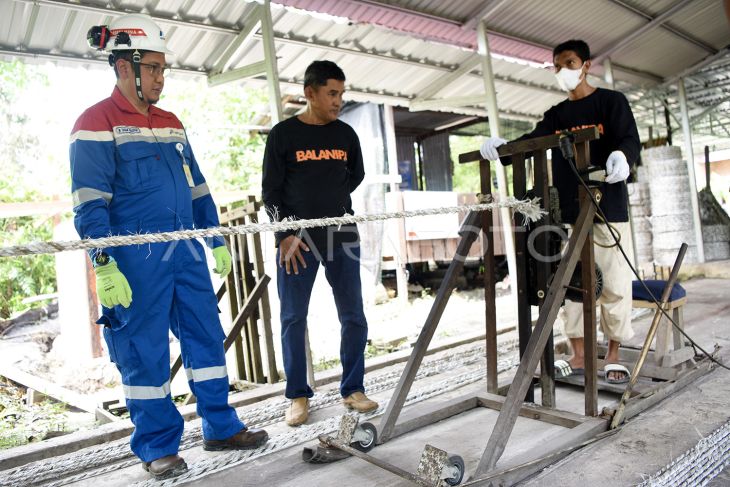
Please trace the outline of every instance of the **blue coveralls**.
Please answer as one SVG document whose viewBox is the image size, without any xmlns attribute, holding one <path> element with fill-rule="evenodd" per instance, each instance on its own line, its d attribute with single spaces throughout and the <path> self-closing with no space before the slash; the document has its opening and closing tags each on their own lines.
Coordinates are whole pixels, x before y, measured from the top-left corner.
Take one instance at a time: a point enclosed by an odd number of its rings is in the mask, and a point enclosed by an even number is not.
<svg viewBox="0 0 730 487">
<path fill-rule="evenodd" d="M 117 262 L 119 269 L 127 279 L 133 293 L 131 307 L 103 308 L 103 315 L 97 323 L 104 325 L 104 335 L 111 359 L 121 372 L 126 403 L 135 427 L 131 440 L 132 451 L 145 463 L 178 452 L 184 422 L 170 397 L 170 374 L 169 329 L 180 340 L 183 362 L 191 390 L 197 399 L 197 412 L 203 419 L 203 437 L 212 440 L 226 439 L 245 428 L 227 402 L 228 383 L 223 342 L 225 336 L 218 317 L 217 301 L 212 285 L 202 245 L 196 239 L 174 242 L 125 246 L 105 249 Z M 151 105 L 148 116 L 140 114 L 116 87 L 112 96 L 86 110 L 77 121 L 71 136 L 70 155 L 75 224 L 81 239 L 218 226 L 216 207 L 190 147 L 183 126 L 175 115 Z M 221 239 L 211 239 L 209 245 L 215 247 L 225 244 Z"/>
</svg>

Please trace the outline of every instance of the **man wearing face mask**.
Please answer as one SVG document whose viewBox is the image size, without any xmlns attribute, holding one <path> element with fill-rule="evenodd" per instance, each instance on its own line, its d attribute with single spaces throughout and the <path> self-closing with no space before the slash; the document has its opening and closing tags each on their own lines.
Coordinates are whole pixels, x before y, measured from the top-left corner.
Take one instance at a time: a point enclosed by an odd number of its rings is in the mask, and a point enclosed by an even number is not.
<svg viewBox="0 0 730 487">
<path fill-rule="evenodd" d="M 556 78 L 560 87 L 568 93 L 567 99 L 549 109 L 533 131 L 519 138 L 524 139 L 549 135 L 568 130 L 597 127 L 601 138 L 590 142 L 591 164 L 605 168 L 605 184 L 601 187 L 602 197 L 600 205 L 610 224 L 621 237 L 621 246 L 631 248 L 631 233 L 628 221 L 628 199 L 626 181 L 632 164 L 638 159 L 641 147 L 637 128 L 629 103 L 623 94 L 615 91 L 591 86 L 587 80 L 587 73 L 591 66 L 589 46 L 582 40 L 570 40 L 555 47 L 553 57 Z M 632 295 L 631 272 L 608 230 L 605 222 L 596 222 L 593 226 L 596 262 L 603 272 L 604 285 L 602 295 L 599 300 L 601 328 L 609 343 L 604 372 L 609 383 L 623 383 L 629 380 L 629 371 L 619 363 L 619 345 L 633 336 L 631 321 Z M 565 301 L 566 320 L 565 331 L 571 343 L 573 355 L 569 360 L 555 362 L 556 376 L 581 375 L 584 370 L 584 350 L 582 304 Z M 559 150 L 552 150 L 553 185 L 558 189 L 562 219 L 565 223 L 574 224 L 579 210 L 578 199 L 578 181 Z M 481 155 L 490 161 L 499 159 L 497 148 L 508 141 L 497 137 L 490 137 L 481 146 Z"/>
<path fill-rule="evenodd" d="M 203 448 L 207 450 L 250 449 L 262 446 L 269 438 L 265 431 L 247 429 L 228 402 L 228 382 L 223 341 L 225 336 L 218 318 L 217 303 L 202 245 L 195 240 L 122 246 L 90 252 L 96 278 L 97 295 L 103 307 L 100 320 L 110 357 L 120 371 L 126 403 L 134 428 L 129 445 L 142 462 L 142 467 L 159 480 L 186 472 L 186 463 L 178 454 L 184 421 L 171 399 L 169 331 L 179 338 L 188 385 L 197 398 L 197 414 L 202 417 Z M 157 107 L 168 70 L 166 40 L 160 27 L 146 14 L 121 15 L 108 26 L 93 26 L 87 37 L 92 47 L 110 52 L 109 63 L 114 69 L 117 81 L 110 97 L 85 110 L 72 129 L 70 148 L 71 175 L 76 229 L 82 239 L 219 226 L 216 207 L 193 153 L 182 124 L 175 115 Z M 231 257 L 222 239 L 214 238 L 207 240 L 216 261 L 215 271 L 224 277 L 231 269 Z"/>
</svg>

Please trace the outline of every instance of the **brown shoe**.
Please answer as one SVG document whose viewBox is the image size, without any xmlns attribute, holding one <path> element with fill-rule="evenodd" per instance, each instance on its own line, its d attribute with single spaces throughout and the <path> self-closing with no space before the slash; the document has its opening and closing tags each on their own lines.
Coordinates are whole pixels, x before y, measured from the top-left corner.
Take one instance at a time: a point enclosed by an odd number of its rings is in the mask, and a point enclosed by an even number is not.
<svg viewBox="0 0 730 487">
<path fill-rule="evenodd" d="M 350 410 L 354 410 L 358 412 L 364 413 L 373 411 L 378 408 L 378 403 L 369 399 L 363 392 L 355 392 L 344 398 L 342 402 L 345 407 Z"/>
<path fill-rule="evenodd" d="M 285 420 L 287 425 L 292 426 L 298 426 L 305 423 L 308 418 L 308 407 L 309 399 L 306 397 L 299 397 L 293 399 L 290 404 L 290 405 L 285 414 Z"/>
<path fill-rule="evenodd" d="M 234 450 L 243 450 L 259 448 L 265 444 L 269 438 L 268 434 L 265 430 L 259 429 L 249 429 L 245 428 L 229 438 L 222 440 L 204 440 L 204 450 L 209 451 Z"/>
<path fill-rule="evenodd" d="M 183 458 L 177 455 L 170 455 L 155 460 L 151 462 L 143 462 L 143 469 L 150 473 L 156 480 L 160 480 L 178 476 L 187 471 L 188 469 L 187 465 Z"/>
</svg>

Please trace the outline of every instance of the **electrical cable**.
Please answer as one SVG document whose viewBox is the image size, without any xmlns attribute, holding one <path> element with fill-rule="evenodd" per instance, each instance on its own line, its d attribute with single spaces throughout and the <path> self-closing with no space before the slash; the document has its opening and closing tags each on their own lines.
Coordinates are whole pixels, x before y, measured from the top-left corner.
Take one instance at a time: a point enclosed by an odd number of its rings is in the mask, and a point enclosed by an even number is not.
<svg viewBox="0 0 730 487">
<path fill-rule="evenodd" d="M 669 315 L 650 290 L 633 265 L 631 261 L 620 244 L 620 237 L 617 237 L 612 226 L 608 222 L 606 217 L 592 193 L 589 187 L 579 173 L 577 169 L 574 157 L 573 147 L 574 135 L 568 132 L 563 132 L 560 138 L 560 147 L 574 175 L 586 191 L 592 204 L 596 208 L 599 218 L 606 222 L 609 231 L 624 259 L 644 289 L 652 299 L 657 308 L 690 343 L 695 351 L 699 350 L 710 360 L 717 365 L 729 371 L 730 368 L 716 359 L 689 336 Z"/>
<path fill-rule="evenodd" d="M 595 245 L 602 248 L 606 248 L 606 249 L 615 247 L 619 245 L 622 237 L 621 234 L 616 227 L 612 225 L 607 221 L 600 215 L 596 215 L 598 219 L 614 230 L 618 236 L 618 240 L 611 244 L 607 245 L 599 243 L 595 241 L 594 242 Z"/>
</svg>

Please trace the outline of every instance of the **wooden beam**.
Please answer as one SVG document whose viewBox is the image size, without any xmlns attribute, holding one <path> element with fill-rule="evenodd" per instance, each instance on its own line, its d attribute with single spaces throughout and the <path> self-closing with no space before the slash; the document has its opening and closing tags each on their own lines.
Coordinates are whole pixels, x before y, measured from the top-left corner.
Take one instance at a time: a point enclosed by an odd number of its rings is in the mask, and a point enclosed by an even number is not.
<svg viewBox="0 0 730 487">
<path fill-rule="evenodd" d="M 7 365 L 0 365 L 0 375 L 29 389 L 32 389 L 58 401 L 90 413 L 94 414 L 97 408 L 96 400 L 90 396 L 86 396 L 71 390 L 65 388 L 55 383 Z"/>
<path fill-rule="evenodd" d="M 487 391 L 494 394 L 498 393 L 498 361 L 497 338 L 496 297 L 496 267 L 494 257 L 494 245 L 493 212 L 489 210 L 482 213 L 481 219 L 483 248 L 482 252 L 484 267 L 484 280 L 486 356 Z M 491 172 L 490 161 L 480 160 L 479 165 L 481 195 L 491 198 Z"/>
<path fill-rule="evenodd" d="M 517 141 L 502 145 L 498 149 L 499 156 L 507 156 L 522 152 L 527 153 L 533 152 L 541 148 L 558 147 L 561 134 L 557 134 L 547 136 L 528 139 Z M 596 139 L 599 137 L 598 129 L 595 127 L 572 132 L 575 137 L 575 144 Z M 483 158 L 478 150 L 459 155 L 459 163 L 463 163 L 480 160 Z"/>
<path fill-rule="evenodd" d="M 582 302 L 583 318 L 585 399 L 585 415 L 594 417 L 598 411 L 597 383 L 596 322 L 596 298 L 595 294 L 596 282 L 592 222 L 581 251 L 581 280 L 583 291 Z M 585 142 L 576 145 L 575 163 L 578 171 L 586 169 L 590 162 L 589 144 Z M 592 199 L 600 194 L 592 194 L 583 187 L 579 187 L 579 195 L 580 207 L 593 206 Z"/>
<path fill-rule="evenodd" d="M 519 415 L 526 418 L 540 421 L 568 428 L 573 428 L 582 424 L 590 419 L 575 413 L 551 409 L 537 405 L 529 405 L 525 404 L 520 407 Z M 501 410 L 506 400 L 504 396 L 486 393 L 477 395 L 477 399 L 480 406 L 497 410 Z"/>
<path fill-rule="evenodd" d="M 515 222 L 515 235 L 514 240 L 516 260 L 516 269 L 514 280 L 516 288 L 519 344 L 520 358 L 524 356 L 532 331 L 531 308 L 527 294 L 528 290 L 528 254 L 526 232 L 526 226 Z M 524 153 L 516 153 L 511 155 L 513 174 L 513 196 L 519 200 L 525 198 L 526 192 L 526 162 Z M 528 402 L 534 402 L 534 386 L 529 384 L 524 400 Z"/>
<path fill-rule="evenodd" d="M 459 232 L 461 238 L 458 245 L 457 251 L 449 266 L 440 286 L 433 304 L 407 363 L 386 409 L 382 423 L 383 427 L 378 439 L 380 443 L 387 442 L 392 435 L 395 425 L 424 356 L 432 339 L 455 285 L 456 278 L 463 268 L 464 262 L 474 241 L 478 236 L 480 229 L 481 218 L 478 212 L 469 212 Z"/>
<path fill-rule="evenodd" d="M 478 406 L 477 397 L 464 397 L 448 401 L 419 408 L 414 411 L 409 411 L 410 414 L 404 415 L 404 419 L 396 424 L 390 437 L 391 439 L 405 434 L 423 427 L 431 425 L 435 423 L 473 409 Z M 378 433 L 380 433 L 380 428 L 378 424 Z"/>
<path fill-rule="evenodd" d="M 624 421 L 628 420 L 676 392 L 693 383 L 713 368 L 713 363 L 706 358 L 696 364 L 694 369 L 689 369 L 674 381 L 665 383 L 642 393 L 629 399 L 626 403 L 624 411 Z M 603 415 L 614 416 L 619 403 L 603 408 Z"/>
<path fill-rule="evenodd" d="M 551 217 L 549 192 L 550 188 L 548 164 L 545 151 L 538 151 L 533 154 L 534 170 L 534 187 L 536 194 L 540 199 L 542 209 L 546 211 L 540 222 L 543 230 L 553 224 Z M 541 359 L 540 376 L 541 400 L 542 406 L 550 408 L 555 407 L 555 400 L 554 341 L 552 333 L 547 342 Z M 534 240 L 534 247 L 529 251 L 536 251 L 544 257 L 542 262 L 537 263 L 537 274 L 536 278 L 539 308 L 544 306 L 546 293 L 548 288 L 552 271 L 552 264 L 546 260 L 551 252 L 547 232 L 541 231 Z"/>
</svg>

